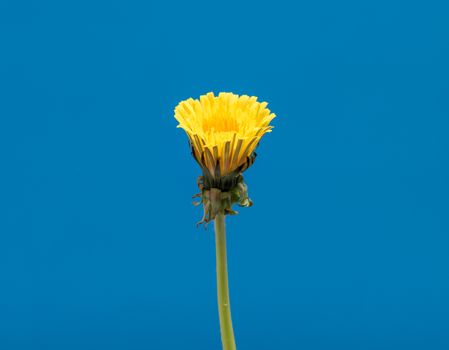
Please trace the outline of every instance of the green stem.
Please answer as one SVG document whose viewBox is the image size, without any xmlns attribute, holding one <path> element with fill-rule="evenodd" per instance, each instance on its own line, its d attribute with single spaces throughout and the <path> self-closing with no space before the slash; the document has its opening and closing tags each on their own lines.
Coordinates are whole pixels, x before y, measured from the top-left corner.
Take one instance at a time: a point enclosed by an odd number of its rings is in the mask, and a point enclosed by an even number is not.
<svg viewBox="0 0 449 350">
<path fill-rule="evenodd" d="M 225 214 L 221 213 L 216 216 L 214 224 L 215 228 L 216 246 L 216 259 L 217 281 L 218 305 L 221 335 L 223 350 L 235 350 L 236 348 L 232 324 L 229 293 L 228 282 L 227 260 L 226 247 Z"/>
</svg>

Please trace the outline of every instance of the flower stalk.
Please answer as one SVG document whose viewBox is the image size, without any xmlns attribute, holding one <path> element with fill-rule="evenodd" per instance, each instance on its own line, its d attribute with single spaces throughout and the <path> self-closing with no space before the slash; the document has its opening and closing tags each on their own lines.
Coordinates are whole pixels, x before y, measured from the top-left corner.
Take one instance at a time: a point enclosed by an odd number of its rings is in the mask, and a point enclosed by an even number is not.
<svg viewBox="0 0 449 350">
<path fill-rule="evenodd" d="M 227 257 L 226 248 L 226 241 L 225 218 L 224 212 L 223 211 L 216 215 L 214 222 L 216 246 L 216 260 L 217 282 L 218 307 L 220 323 L 220 330 L 223 350 L 235 350 L 236 348 L 232 323 L 230 302 L 228 282 Z"/>
</svg>

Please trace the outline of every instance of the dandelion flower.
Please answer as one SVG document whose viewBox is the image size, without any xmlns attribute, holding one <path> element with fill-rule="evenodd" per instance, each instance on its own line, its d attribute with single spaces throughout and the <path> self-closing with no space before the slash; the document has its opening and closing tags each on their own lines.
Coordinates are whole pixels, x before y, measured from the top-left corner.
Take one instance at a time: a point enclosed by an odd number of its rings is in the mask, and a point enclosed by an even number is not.
<svg viewBox="0 0 449 350">
<path fill-rule="evenodd" d="M 203 204 L 204 213 L 202 220 L 198 223 L 207 223 L 214 219 L 216 239 L 217 269 L 217 284 L 220 322 L 223 350 L 235 349 L 235 344 L 230 312 L 226 258 L 225 215 L 232 215 L 237 213 L 232 209 L 232 204 L 248 207 L 252 205 L 242 173 L 252 165 L 256 157 L 255 150 L 262 137 L 272 129 L 270 123 L 275 116 L 267 107 L 267 103 L 257 101 L 257 97 L 230 93 L 220 93 L 217 97 L 211 92 L 196 99 L 190 98 L 179 103 L 175 110 L 175 118 L 179 123 L 178 127 L 183 129 L 188 137 L 192 155 L 202 169 L 202 175 L 198 179 L 198 186 L 201 192 L 193 197 L 200 197 L 200 202 L 196 205 Z"/>
</svg>

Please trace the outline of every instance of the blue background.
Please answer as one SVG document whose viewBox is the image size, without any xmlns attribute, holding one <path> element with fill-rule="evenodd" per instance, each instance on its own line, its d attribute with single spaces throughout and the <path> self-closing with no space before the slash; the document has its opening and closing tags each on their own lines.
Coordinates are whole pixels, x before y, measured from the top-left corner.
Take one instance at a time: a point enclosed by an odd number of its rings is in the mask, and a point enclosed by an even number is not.
<svg viewBox="0 0 449 350">
<path fill-rule="evenodd" d="M 258 160 L 245 175 L 255 206 L 228 220 L 229 269 L 234 322 L 239 349 L 415 349 L 436 350 L 449 348 L 449 38 L 448 7 L 442 2 L 388 1 L 340 2 L 136 2 L 0 1 L 0 178 L 0 349 L 220 349 L 216 304 L 213 230 L 195 229 L 202 212 L 190 203 L 199 169 L 190 156 L 185 135 L 176 126 L 172 110 L 180 100 L 214 90 L 257 95 L 277 114 L 274 131 L 261 141 Z"/>
</svg>

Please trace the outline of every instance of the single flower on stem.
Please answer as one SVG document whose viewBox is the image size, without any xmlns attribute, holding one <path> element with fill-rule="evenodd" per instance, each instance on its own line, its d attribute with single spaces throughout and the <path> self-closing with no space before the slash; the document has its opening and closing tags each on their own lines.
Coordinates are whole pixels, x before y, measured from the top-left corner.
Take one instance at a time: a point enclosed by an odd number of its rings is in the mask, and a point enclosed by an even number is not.
<svg viewBox="0 0 449 350">
<path fill-rule="evenodd" d="M 178 127 L 184 129 L 188 136 L 192 154 L 202 170 L 202 174 L 198 179 L 198 186 L 201 192 L 193 197 L 199 197 L 204 211 L 202 219 L 198 224 L 205 223 L 214 220 L 216 244 L 217 286 L 219 315 L 222 344 L 224 350 L 232 350 L 236 349 L 231 317 L 228 283 L 226 248 L 225 216 L 237 214 L 232 208 L 235 203 L 246 208 L 252 205 L 242 173 L 252 165 L 256 157 L 255 149 L 263 135 L 273 128 L 270 123 L 275 116 L 267 107 L 267 102 L 257 102 L 257 97 L 241 96 L 231 93 L 221 93 L 216 97 L 212 92 L 201 96 L 199 100 L 190 98 L 179 103 L 175 110 L 175 118 L 179 123 Z"/>
</svg>

